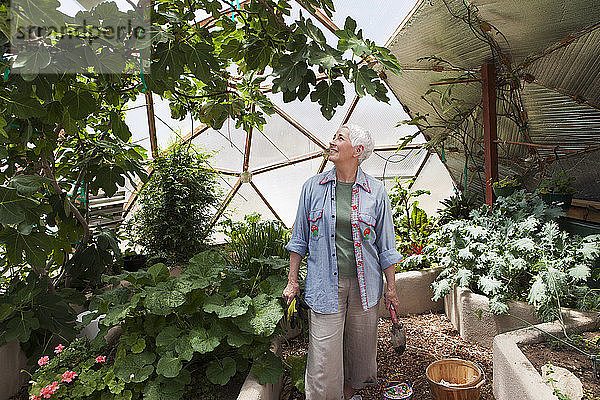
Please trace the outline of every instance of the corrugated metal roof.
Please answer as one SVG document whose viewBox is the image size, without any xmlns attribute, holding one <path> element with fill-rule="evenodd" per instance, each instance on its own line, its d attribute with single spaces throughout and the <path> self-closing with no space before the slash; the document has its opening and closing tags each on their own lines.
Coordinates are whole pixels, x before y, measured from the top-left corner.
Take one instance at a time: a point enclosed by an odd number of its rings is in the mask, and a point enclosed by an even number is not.
<svg viewBox="0 0 600 400">
<path fill-rule="evenodd" d="M 526 185 L 532 187 L 540 181 L 540 173 L 547 175 L 556 169 L 555 160 L 580 159 L 579 164 L 590 164 L 588 158 L 599 155 L 591 150 L 600 145 L 600 13 L 600 1 L 512 0 L 476 0 L 466 3 L 461 0 L 427 0 L 420 2 L 387 45 L 406 68 L 401 76 L 389 75 L 388 82 L 400 102 L 409 109 L 411 116 L 426 115 L 431 128 L 426 131 L 434 142 L 436 151 L 441 154 L 441 138 L 447 137 L 444 142 L 446 163 L 456 183 L 464 184 L 466 173 L 469 189 L 482 195 L 484 180 L 480 82 L 430 87 L 430 83 L 465 75 L 465 71 L 478 71 L 484 63 L 495 62 L 498 72 L 498 92 L 513 95 L 510 105 L 502 99 L 498 100 L 498 140 L 530 144 L 498 143 L 499 175 L 526 174 Z M 579 171 L 574 162 L 569 172 L 576 176 L 582 198 L 599 199 L 600 185 L 593 189 L 581 186 L 595 181 L 598 170 Z M 431 93 L 426 97 L 430 104 L 422 97 L 432 88 L 440 92 L 451 90 L 451 97 L 461 100 L 450 107 L 442 105 L 440 94 Z M 470 116 L 458 126 L 459 133 L 447 130 L 448 123 L 442 121 L 460 113 Z M 486 40 L 493 39 L 495 48 L 481 39 L 481 28 L 488 24 L 491 28 Z M 463 20 L 469 15 L 476 24 L 475 29 Z M 465 168 L 464 147 L 469 149 L 469 159 Z M 465 4 L 474 5 L 470 15 Z M 513 121 L 515 114 L 522 128 Z M 446 62 L 437 62 L 432 55 Z"/>
</svg>

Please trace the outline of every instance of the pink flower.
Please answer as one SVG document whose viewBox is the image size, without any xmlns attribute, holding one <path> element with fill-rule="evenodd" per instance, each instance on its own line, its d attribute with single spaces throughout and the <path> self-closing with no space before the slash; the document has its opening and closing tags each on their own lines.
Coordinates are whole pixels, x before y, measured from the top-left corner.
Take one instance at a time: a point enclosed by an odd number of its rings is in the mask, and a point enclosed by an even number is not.
<svg viewBox="0 0 600 400">
<path fill-rule="evenodd" d="M 42 356 L 38 361 L 38 365 L 41 367 L 48 364 L 49 362 L 49 357 L 47 356 Z"/>
<path fill-rule="evenodd" d="M 104 356 L 97 356 L 95 359 L 95 363 L 104 363 L 106 361 L 106 357 Z"/>
<path fill-rule="evenodd" d="M 61 382 L 64 382 L 69 383 L 79 375 L 75 372 L 66 370 L 61 376 Z"/>
<path fill-rule="evenodd" d="M 39 395 L 35 395 L 33 394 L 30 396 L 30 400 L 41 400 L 41 397 Z"/>
<path fill-rule="evenodd" d="M 52 394 L 54 394 L 60 387 L 57 381 L 52 382 L 54 383 L 48 385 L 41 389 L 40 394 L 41 397 L 46 398 L 50 398 Z"/>
<path fill-rule="evenodd" d="M 65 346 L 61 344 L 59 344 L 59 345 L 55 347 L 54 352 L 56 354 L 58 354 L 62 352 L 65 348 Z"/>
</svg>

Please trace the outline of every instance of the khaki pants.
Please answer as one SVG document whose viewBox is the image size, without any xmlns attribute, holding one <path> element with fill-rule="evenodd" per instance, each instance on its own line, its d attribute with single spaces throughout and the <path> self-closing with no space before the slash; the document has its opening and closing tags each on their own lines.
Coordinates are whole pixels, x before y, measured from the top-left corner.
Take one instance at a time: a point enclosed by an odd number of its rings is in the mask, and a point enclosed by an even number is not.
<svg viewBox="0 0 600 400">
<path fill-rule="evenodd" d="M 310 315 L 308 356 L 305 377 L 306 400 L 343 400 L 343 389 L 344 381 L 357 390 L 369 384 L 377 384 L 377 333 L 378 309 L 377 304 L 365 312 L 362 308 L 357 279 L 340 279 L 338 287 L 339 305 L 338 312 L 334 314 L 320 314 L 311 310 Z"/>
</svg>

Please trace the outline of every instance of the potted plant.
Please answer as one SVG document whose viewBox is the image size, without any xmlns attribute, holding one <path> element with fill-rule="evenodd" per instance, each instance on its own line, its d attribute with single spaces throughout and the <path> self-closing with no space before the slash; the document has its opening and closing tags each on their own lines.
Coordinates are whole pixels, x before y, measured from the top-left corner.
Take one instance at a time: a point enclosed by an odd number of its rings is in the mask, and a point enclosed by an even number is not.
<svg viewBox="0 0 600 400">
<path fill-rule="evenodd" d="M 507 197 L 513 194 L 517 190 L 521 188 L 521 185 L 519 181 L 516 177 L 506 177 L 498 181 L 494 182 L 492 186 L 493 190 L 495 196 L 500 197 Z"/>
<path fill-rule="evenodd" d="M 551 179 L 545 179 L 539 189 L 540 197 L 546 204 L 551 205 L 559 206 L 564 210 L 568 210 L 570 207 L 573 195 L 576 191 L 573 185 L 575 178 L 570 176 L 564 171 L 560 171 Z"/>
</svg>

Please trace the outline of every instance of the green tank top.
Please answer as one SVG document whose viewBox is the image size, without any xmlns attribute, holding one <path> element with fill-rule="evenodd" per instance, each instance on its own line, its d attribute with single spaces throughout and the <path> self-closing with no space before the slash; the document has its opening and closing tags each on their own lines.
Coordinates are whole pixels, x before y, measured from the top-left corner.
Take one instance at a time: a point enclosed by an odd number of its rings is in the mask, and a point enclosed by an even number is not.
<svg viewBox="0 0 600 400">
<path fill-rule="evenodd" d="M 336 254 L 339 278 L 357 278 L 357 273 L 351 222 L 351 208 L 352 188 L 354 183 L 348 183 L 337 181 L 336 186 L 336 219 L 335 234 Z"/>
</svg>

